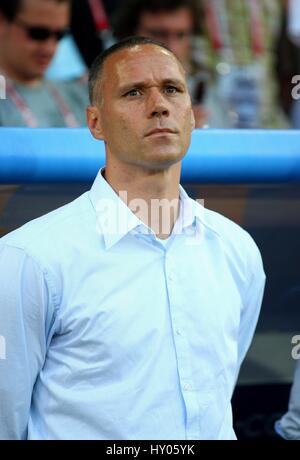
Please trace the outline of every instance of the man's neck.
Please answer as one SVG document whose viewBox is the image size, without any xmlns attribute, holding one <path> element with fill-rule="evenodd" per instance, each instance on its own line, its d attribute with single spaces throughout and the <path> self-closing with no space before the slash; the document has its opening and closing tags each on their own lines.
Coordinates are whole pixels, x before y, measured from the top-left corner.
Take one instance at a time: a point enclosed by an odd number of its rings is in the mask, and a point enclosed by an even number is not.
<svg viewBox="0 0 300 460">
<path fill-rule="evenodd" d="M 105 171 L 105 179 L 125 203 L 143 223 L 152 229 L 159 238 L 164 239 L 168 237 L 171 233 L 179 213 L 179 184 L 181 167 L 181 163 L 176 164 L 167 169 L 159 171 L 152 171 L 138 167 L 128 167 L 116 168 L 108 162 Z"/>
</svg>

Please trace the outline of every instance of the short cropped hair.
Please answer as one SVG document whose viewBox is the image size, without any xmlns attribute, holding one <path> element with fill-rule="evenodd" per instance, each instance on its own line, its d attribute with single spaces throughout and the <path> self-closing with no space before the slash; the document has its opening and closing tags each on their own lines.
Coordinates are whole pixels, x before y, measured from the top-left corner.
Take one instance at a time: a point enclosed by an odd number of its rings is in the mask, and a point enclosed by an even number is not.
<svg viewBox="0 0 300 460">
<path fill-rule="evenodd" d="M 13 21 L 18 14 L 21 9 L 23 5 L 24 0 L 0 0 L 0 13 L 9 21 Z M 54 1 L 57 3 L 71 3 L 71 0 L 52 0 L 50 1 Z"/>
<path fill-rule="evenodd" d="M 113 45 L 98 55 L 94 61 L 90 69 L 89 76 L 89 93 L 90 103 L 94 104 L 97 99 L 97 95 L 96 95 L 98 84 L 101 79 L 101 75 L 103 70 L 104 64 L 108 57 L 117 52 L 124 49 L 128 49 L 133 48 L 138 45 L 154 45 L 162 48 L 168 51 L 172 55 L 173 55 L 179 64 L 181 67 L 181 65 L 176 55 L 165 45 L 159 41 L 155 39 L 145 37 L 137 36 L 132 36 L 118 42 Z"/>
</svg>

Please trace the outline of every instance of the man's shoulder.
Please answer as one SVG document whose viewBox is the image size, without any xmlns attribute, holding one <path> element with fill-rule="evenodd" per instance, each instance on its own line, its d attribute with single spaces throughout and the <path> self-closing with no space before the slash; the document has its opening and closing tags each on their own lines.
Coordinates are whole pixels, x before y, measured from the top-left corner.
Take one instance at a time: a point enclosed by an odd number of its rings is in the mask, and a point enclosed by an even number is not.
<svg viewBox="0 0 300 460">
<path fill-rule="evenodd" d="M 216 237 L 221 242 L 223 249 L 233 256 L 235 256 L 241 259 L 256 258 L 260 258 L 260 252 L 255 242 L 250 234 L 246 230 L 236 223 L 218 212 L 205 208 L 197 203 L 197 206 L 202 208 L 201 213 L 201 220 L 207 233 L 210 233 Z"/>
<path fill-rule="evenodd" d="M 246 238 L 246 239 L 251 238 L 248 232 L 238 224 L 224 215 L 210 209 L 203 207 L 203 224 L 209 229 L 217 234 L 224 239 L 229 238 L 235 237 Z"/>
<path fill-rule="evenodd" d="M 91 204 L 87 193 L 85 193 L 73 201 L 55 210 L 29 222 L 0 239 L 0 245 L 5 245 L 21 249 L 33 255 L 51 251 L 60 247 L 66 247 L 66 245 L 71 244 L 72 237 L 76 238 L 75 233 L 79 234 L 83 227 L 86 227 L 86 221 L 91 212 Z"/>
</svg>

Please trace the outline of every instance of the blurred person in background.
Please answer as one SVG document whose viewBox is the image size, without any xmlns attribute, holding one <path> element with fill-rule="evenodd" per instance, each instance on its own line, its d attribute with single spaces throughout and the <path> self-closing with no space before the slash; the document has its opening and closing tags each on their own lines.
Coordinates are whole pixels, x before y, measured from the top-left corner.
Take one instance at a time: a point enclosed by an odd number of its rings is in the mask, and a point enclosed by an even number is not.
<svg viewBox="0 0 300 460">
<path fill-rule="evenodd" d="M 299 357 L 296 363 L 294 378 L 293 383 L 290 394 L 288 409 L 287 413 L 279 420 L 275 424 L 275 429 L 278 435 L 287 440 L 300 440 L 300 361 Z"/>
<path fill-rule="evenodd" d="M 0 74 L 6 78 L 6 99 L 0 101 L 0 126 L 57 127 L 78 127 L 86 124 L 84 110 L 88 103 L 87 85 L 82 81 L 76 80 L 65 83 L 51 82 L 44 78 L 45 73 L 56 51 L 59 40 L 67 34 L 70 18 L 70 0 L 2 0 L 0 4 Z"/>
<path fill-rule="evenodd" d="M 67 80 L 71 78 L 80 78 L 86 74 L 92 63 L 98 54 L 113 43 L 109 21 L 109 17 L 121 0 L 72 0 L 70 34 L 60 42 L 56 55 L 46 74 L 50 79 L 60 79 Z"/>
<path fill-rule="evenodd" d="M 300 4 L 299 0 L 288 0 L 287 7 L 288 5 L 288 33 L 291 40 L 298 46 L 300 46 Z"/>
<path fill-rule="evenodd" d="M 298 77 L 300 73 L 300 0 L 290 0 L 288 1 L 287 24 L 287 34 L 291 43 L 294 48 L 294 52 L 293 61 L 294 65 L 292 71 L 290 75 L 291 81 L 295 89 L 292 88 L 291 119 L 292 127 L 296 129 L 300 129 L 300 89 L 299 87 L 300 77 Z M 296 86 L 297 84 L 299 89 L 297 90 Z"/>
<path fill-rule="evenodd" d="M 89 68 L 98 54 L 111 45 L 112 41 L 110 26 L 110 17 L 118 6 L 122 4 L 121 0 L 72 0 L 71 29 L 73 35 L 78 48 L 87 67 Z"/>
<path fill-rule="evenodd" d="M 66 80 L 72 78 L 80 77 L 87 72 L 96 56 L 101 52 L 109 45 L 111 37 L 108 15 L 116 6 L 119 0 L 72 0 L 71 5 L 71 16 L 70 27 L 71 33 L 60 42 L 56 55 L 47 72 L 47 76 L 52 79 L 57 78 Z"/>
<path fill-rule="evenodd" d="M 211 127 L 222 128 L 283 128 L 288 127 L 288 122 L 278 101 L 278 84 L 275 68 L 275 51 L 279 38 L 285 6 L 285 0 L 197 0 L 202 10 L 203 25 L 201 37 L 197 37 L 198 47 L 202 52 L 198 55 L 203 58 L 203 63 L 210 75 L 207 81 L 204 104 L 211 114 L 209 122 Z"/>
<path fill-rule="evenodd" d="M 51 80 L 69 80 L 85 78 L 87 82 L 88 78 L 88 70 L 83 59 L 74 39 L 71 32 L 63 38 L 59 43 L 57 50 L 53 59 L 51 63 L 46 72 L 45 77 Z"/>
<path fill-rule="evenodd" d="M 203 73 L 197 64 L 196 57 L 193 52 L 193 36 L 200 32 L 200 14 L 197 4 L 194 0 L 129 0 L 122 2 L 121 6 L 112 17 L 112 27 L 114 36 L 119 40 L 135 35 L 143 36 L 153 38 L 158 40 L 170 48 L 176 55 L 183 65 L 187 73 L 189 89 L 192 99 L 196 123 L 196 127 L 202 127 L 208 118 L 208 114 L 201 104 L 203 92 Z"/>
</svg>

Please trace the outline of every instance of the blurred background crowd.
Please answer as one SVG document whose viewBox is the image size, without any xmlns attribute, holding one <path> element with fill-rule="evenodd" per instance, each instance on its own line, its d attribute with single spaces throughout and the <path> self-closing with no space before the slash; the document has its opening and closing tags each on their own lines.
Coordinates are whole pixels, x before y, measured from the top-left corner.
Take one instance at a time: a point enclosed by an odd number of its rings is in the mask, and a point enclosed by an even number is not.
<svg viewBox="0 0 300 460">
<path fill-rule="evenodd" d="M 6 93 L 0 104 L 0 126 L 85 126 L 85 108 L 88 103 L 87 82 L 89 68 L 99 52 L 120 39 L 133 35 L 141 35 L 156 38 L 171 48 L 178 56 L 186 70 L 198 128 L 300 128 L 300 109 L 297 86 L 300 69 L 300 1 L 294 0 L 0 0 L 0 75 L 5 77 L 1 94 Z"/>
</svg>

